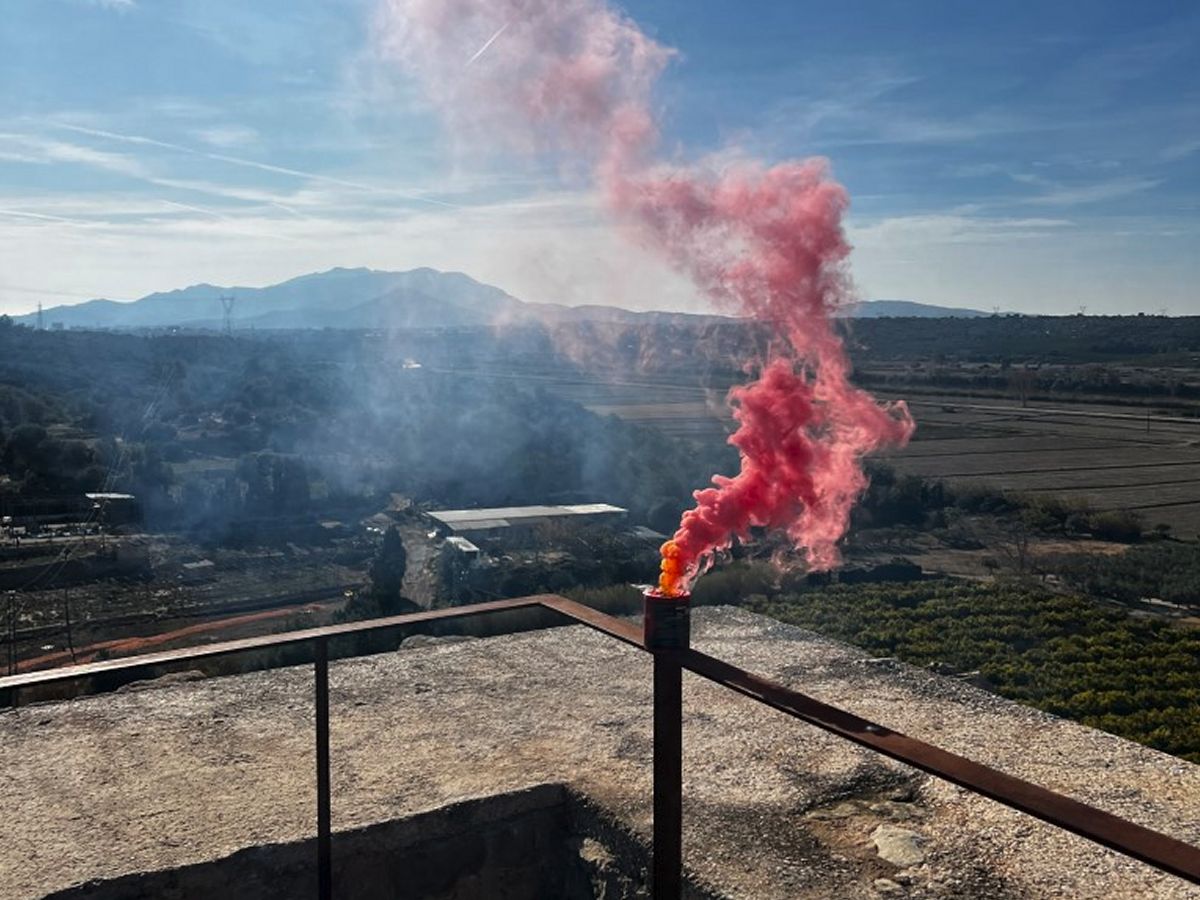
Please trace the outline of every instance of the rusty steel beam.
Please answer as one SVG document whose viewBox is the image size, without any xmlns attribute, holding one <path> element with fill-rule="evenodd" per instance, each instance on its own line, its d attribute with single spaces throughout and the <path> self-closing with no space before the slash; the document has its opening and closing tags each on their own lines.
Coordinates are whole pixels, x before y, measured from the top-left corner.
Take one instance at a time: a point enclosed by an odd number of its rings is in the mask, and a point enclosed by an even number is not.
<svg viewBox="0 0 1200 900">
<path fill-rule="evenodd" d="M 0 691 L 34 686 L 67 682 L 97 675 L 152 666 L 189 662 L 245 652 L 297 645 L 323 638 L 327 639 L 397 628 L 424 623 L 470 617 L 513 610 L 543 607 L 546 596 L 531 596 L 441 609 L 241 639 L 201 646 L 184 648 L 26 673 L 0 678 Z"/>
<path fill-rule="evenodd" d="M 538 598 L 543 606 L 558 613 L 577 624 L 582 624 L 636 648 L 644 649 L 642 628 L 637 624 L 606 614 L 584 604 L 556 595 L 546 595 Z"/>
<path fill-rule="evenodd" d="M 682 674 L 678 650 L 656 650 L 653 654 L 653 809 L 652 900 L 680 900 L 682 893 Z"/>
<path fill-rule="evenodd" d="M 683 733 L 681 652 L 690 646 L 690 595 L 672 598 L 647 589 L 643 594 L 643 646 L 653 654 L 653 817 L 652 900 L 682 900 L 682 741 Z"/>
<path fill-rule="evenodd" d="M 331 784 L 329 708 L 329 663 L 327 639 L 317 639 L 314 649 L 314 696 L 317 817 L 317 852 L 318 900 L 332 900 L 332 859 Z"/>
<path fill-rule="evenodd" d="M 682 654 L 682 667 L 793 717 L 892 758 L 1192 882 L 1200 885 L 1200 848 L 1123 819 L 1092 806 L 941 749 L 869 721 L 692 649 Z M 566 616 L 634 646 L 641 647 L 641 631 L 634 625 L 558 596 L 546 604 Z"/>
<path fill-rule="evenodd" d="M 689 649 L 681 657 L 684 668 L 753 699 L 831 733 L 892 758 L 1192 882 L 1200 885 L 1200 848 L 1120 818 L 1102 810 L 863 719 L 697 651 Z"/>
</svg>

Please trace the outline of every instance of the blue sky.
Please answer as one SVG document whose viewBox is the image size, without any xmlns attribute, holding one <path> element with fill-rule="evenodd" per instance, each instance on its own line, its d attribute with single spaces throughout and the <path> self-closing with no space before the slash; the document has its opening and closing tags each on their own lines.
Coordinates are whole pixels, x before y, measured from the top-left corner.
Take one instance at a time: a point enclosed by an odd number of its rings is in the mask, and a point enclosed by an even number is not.
<svg viewBox="0 0 1200 900">
<path fill-rule="evenodd" d="M 533 163 L 451 148 L 418 90 L 375 50 L 370 0 L 5 0 L 0 42 L 0 311 L 16 312 L 100 296 L 123 299 L 198 282 L 256 285 L 338 265 L 397 269 L 423 265 L 462 270 L 532 301 L 614 303 L 636 308 L 703 308 L 687 284 L 622 242 L 605 223 L 587 186 Z M 659 40 L 680 50 L 659 91 L 667 152 L 692 158 L 735 151 L 773 159 L 826 155 L 852 194 L 853 268 L 863 296 L 1034 312 L 1200 311 L 1200 5 L 1193 2 L 817 3 L 631 0 L 623 7 Z"/>
</svg>

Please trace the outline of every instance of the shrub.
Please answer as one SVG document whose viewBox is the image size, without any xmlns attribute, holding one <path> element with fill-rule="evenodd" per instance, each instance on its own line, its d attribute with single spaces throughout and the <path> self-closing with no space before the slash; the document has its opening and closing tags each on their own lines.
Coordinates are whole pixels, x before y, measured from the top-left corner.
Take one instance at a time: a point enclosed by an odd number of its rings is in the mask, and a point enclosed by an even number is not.
<svg viewBox="0 0 1200 900">
<path fill-rule="evenodd" d="M 1095 537 L 1105 540 L 1126 543 L 1139 542 L 1143 533 L 1143 526 L 1141 518 L 1136 512 L 1125 510 L 1111 510 L 1092 514 L 1088 520 L 1088 529 Z"/>
<path fill-rule="evenodd" d="M 1159 619 L 1136 618 L 1076 596 L 1066 596 L 1016 583 L 981 585 L 942 579 L 910 585 L 844 585 L 767 597 L 747 597 L 746 607 L 858 645 L 875 654 L 897 656 L 916 665 L 945 667 L 962 672 L 977 670 L 1004 696 L 1200 763 L 1200 725 L 1194 713 L 1200 700 L 1200 631 Z"/>
</svg>

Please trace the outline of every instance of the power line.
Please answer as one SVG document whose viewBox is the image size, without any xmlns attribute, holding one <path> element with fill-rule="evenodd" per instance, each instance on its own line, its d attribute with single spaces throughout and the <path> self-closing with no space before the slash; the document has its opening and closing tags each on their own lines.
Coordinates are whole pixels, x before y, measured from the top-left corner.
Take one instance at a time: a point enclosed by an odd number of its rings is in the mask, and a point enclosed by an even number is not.
<svg viewBox="0 0 1200 900">
<path fill-rule="evenodd" d="M 226 336 L 231 336 L 233 328 L 233 314 L 236 297 L 232 295 L 223 295 L 219 298 L 222 305 L 223 311 L 223 329 Z"/>
</svg>

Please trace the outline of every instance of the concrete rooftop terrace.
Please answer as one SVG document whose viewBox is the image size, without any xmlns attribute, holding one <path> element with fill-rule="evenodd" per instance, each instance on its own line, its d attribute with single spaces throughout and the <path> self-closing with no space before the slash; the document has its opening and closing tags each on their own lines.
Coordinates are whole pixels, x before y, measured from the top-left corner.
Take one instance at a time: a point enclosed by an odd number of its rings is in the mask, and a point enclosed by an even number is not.
<svg viewBox="0 0 1200 900">
<path fill-rule="evenodd" d="M 826 734 L 689 674 L 684 675 L 684 863 L 699 881 L 730 897 L 774 898 L 943 897 L 1200 898 L 1199 888 Z M 86 881 L 222 858 L 244 847 L 309 838 L 315 831 L 311 666 L 165 685 L 0 712 L 0 898 L 35 898 Z M 650 823 L 651 677 L 648 655 L 578 626 L 476 640 L 417 640 L 401 651 L 331 664 L 334 855 L 338 831 L 408 816 L 461 800 L 558 782 L 586 795 L 624 825 L 648 837 Z M 1200 844 L 1200 766 L 1028 709 L 960 683 L 890 661 L 873 660 L 853 648 L 738 609 L 695 610 L 694 643 L 699 649 L 901 731 L 1185 840 Z"/>
</svg>

